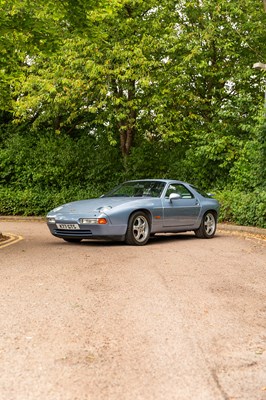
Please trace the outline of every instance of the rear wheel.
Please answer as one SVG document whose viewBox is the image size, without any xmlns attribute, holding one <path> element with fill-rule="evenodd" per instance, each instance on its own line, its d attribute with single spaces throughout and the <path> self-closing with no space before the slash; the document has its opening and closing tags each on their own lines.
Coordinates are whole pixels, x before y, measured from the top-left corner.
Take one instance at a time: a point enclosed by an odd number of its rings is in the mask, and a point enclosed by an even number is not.
<svg viewBox="0 0 266 400">
<path fill-rule="evenodd" d="M 140 212 L 137 211 L 130 216 L 128 224 L 128 227 L 125 240 L 127 244 L 134 245 L 144 245 L 148 242 L 150 235 L 150 225 L 149 220 L 147 216 L 144 212 L 138 211 Z"/>
<path fill-rule="evenodd" d="M 213 237 L 216 231 L 217 220 L 216 216 L 213 212 L 209 211 L 210 212 L 205 213 L 202 219 L 200 227 L 196 230 L 194 231 L 197 237 L 200 238 L 207 238 L 205 239 L 211 238 Z"/>
</svg>

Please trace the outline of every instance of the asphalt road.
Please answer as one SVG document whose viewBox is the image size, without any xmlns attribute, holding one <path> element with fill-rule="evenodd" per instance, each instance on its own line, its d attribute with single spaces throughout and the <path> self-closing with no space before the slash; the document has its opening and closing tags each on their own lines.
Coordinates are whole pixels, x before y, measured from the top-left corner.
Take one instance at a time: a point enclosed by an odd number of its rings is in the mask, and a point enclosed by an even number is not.
<svg viewBox="0 0 266 400">
<path fill-rule="evenodd" d="M 118 243 L 98 242 L 83 242 L 79 244 L 70 244 L 51 236 L 44 222 L 1 222 L 1 232 L 14 234 L 12 241 L 0 246 L 0 400 L 191 400 L 265 400 L 266 394 L 266 241 L 218 232 L 213 240 L 201 240 L 190 234 L 154 238 L 146 247 L 133 247 Z"/>
</svg>

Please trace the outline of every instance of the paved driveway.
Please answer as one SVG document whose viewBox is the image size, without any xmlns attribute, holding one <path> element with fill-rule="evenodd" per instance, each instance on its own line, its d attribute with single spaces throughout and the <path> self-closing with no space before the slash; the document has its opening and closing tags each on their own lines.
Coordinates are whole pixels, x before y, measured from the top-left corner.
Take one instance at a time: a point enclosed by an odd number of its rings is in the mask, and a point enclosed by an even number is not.
<svg viewBox="0 0 266 400">
<path fill-rule="evenodd" d="M 145 247 L 133 247 L 118 243 L 83 242 L 77 246 L 52 237 L 43 222 L 1 222 L 1 232 L 17 235 L 18 242 L 0 247 L 0 400 L 15 400 L 178 400 L 265 400 L 266 394 L 266 242 L 219 232 L 213 240 L 201 240 L 190 234 L 155 238 Z"/>
</svg>

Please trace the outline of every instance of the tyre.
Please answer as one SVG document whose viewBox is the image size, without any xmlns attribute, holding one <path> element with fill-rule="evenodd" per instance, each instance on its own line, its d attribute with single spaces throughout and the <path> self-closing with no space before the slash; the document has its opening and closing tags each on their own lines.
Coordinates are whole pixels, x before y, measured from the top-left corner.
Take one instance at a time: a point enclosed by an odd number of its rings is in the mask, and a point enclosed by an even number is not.
<svg viewBox="0 0 266 400">
<path fill-rule="evenodd" d="M 72 243 L 77 243 L 81 242 L 81 239 L 73 238 L 63 238 L 64 241 Z"/>
<path fill-rule="evenodd" d="M 132 245 L 145 245 L 148 241 L 150 237 L 150 224 L 148 216 L 143 212 L 139 211 L 140 212 L 135 212 L 130 216 L 125 240 L 127 244 Z"/>
<path fill-rule="evenodd" d="M 199 238 L 203 238 L 208 239 L 213 237 L 216 231 L 217 222 L 217 218 L 215 214 L 210 211 L 205 213 L 202 219 L 200 227 L 196 230 L 194 231 L 196 236 Z"/>
</svg>

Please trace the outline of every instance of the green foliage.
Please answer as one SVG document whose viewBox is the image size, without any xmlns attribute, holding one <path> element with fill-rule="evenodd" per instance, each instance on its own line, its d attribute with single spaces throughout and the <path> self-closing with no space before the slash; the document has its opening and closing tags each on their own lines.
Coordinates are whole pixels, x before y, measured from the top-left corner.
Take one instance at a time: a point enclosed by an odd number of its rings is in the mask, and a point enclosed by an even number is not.
<svg viewBox="0 0 266 400">
<path fill-rule="evenodd" d="M 31 2 L 27 0 L 1 0 L 0 5 L 0 90 L 1 94 L 0 101 L 0 110 L 11 111 L 14 97 L 13 89 L 15 84 L 24 79 L 25 71 L 33 61 L 37 54 L 41 54 L 44 50 L 46 55 L 54 52 L 58 47 L 60 40 L 60 35 L 61 27 L 58 26 L 58 19 L 61 12 L 60 2 L 38 0 L 38 2 Z"/>
<path fill-rule="evenodd" d="M 266 34 L 265 25 L 266 19 L 261 0 L 245 0 L 237 3 L 232 0 L 173 1 L 169 0 L 96 0 L 39 0 L 33 3 L 26 0 L 1 0 L 0 6 L 0 176 L 2 213 L 41 214 L 53 206 L 72 198 L 101 194 L 117 183 L 127 178 L 164 177 L 183 179 L 206 189 L 215 188 L 222 190 L 230 208 L 230 218 L 241 222 L 245 213 L 247 223 L 263 224 L 255 210 L 262 213 L 266 177 L 265 116 L 263 112 L 263 98 L 266 82 L 264 72 L 251 68 L 254 63 L 260 61 L 266 62 Z M 227 187 L 233 187 L 235 195 L 231 207 Z M 256 200 L 252 200 L 252 193 L 258 193 Z"/>
<path fill-rule="evenodd" d="M 57 190 L 46 189 L 41 191 L 36 188 L 23 189 L 5 188 L 0 188 L 0 196 L 1 200 L 0 205 L 0 215 L 13 215 L 36 216 L 44 216 L 50 210 L 62 204 L 72 201 L 94 197 L 98 197 L 99 193 L 95 189 L 95 187 L 84 189 L 75 188 L 72 188 Z"/>
<path fill-rule="evenodd" d="M 266 228 L 266 190 L 260 189 L 258 188 L 252 192 L 241 192 L 235 189 L 231 190 L 226 190 L 217 194 L 217 197 L 221 204 L 220 221 L 227 222 L 232 222 L 241 225 L 248 225 Z"/>
<path fill-rule="evenodd" d="M 119 170 L 119 162 L 117 162 L 118 151 L 114 148 L 109 148 L 105 145 L 104 139 L 101 143 L 96 138 L 88 135 L 79 137 L 74 140 L 67 135 L 60 135 L 49 133 L 41 135 L 32 134 L 24 135 L 20 133 L 12 134 L 0 150 L 0 184 L 17 189 L 37 189 L 46 191 L 48 189 L 60 191 L 62 188 L 75 187 L 85 188 L 93 185 L 96 189 L 106 184 L 110 187 L 115 181 L 116 172 L 110 176 L 114 163 Z"/>
<path fill-rule="evenodd" d="M 157 178 L 163 178 L 184 179 L 183 162 L 184 164 L 184 153 L 182 156 L 182 146 L 171 142 L 144 141 L 137 146 L 133 148 L 131 154 L 127 159 L 125 179 Z"/>
</svg>

